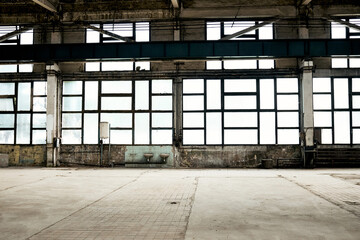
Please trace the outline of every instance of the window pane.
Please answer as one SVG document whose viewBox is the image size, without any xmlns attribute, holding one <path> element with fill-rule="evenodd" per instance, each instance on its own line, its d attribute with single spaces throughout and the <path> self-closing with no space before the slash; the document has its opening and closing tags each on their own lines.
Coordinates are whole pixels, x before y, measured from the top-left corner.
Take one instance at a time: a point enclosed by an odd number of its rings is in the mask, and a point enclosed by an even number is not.
<svg viewBox="0 0 360 240">
<path fill-rule="evenodd" d="M 86 34 L 86 43 L 99 43 L 100 41 L 100 33 L 96 31 L 89 29 L 87 29 Z M 92 26 L 94 26 L 98 28 L 101 27 L 97 24 L 92 24 Z"/>
<path fill-rule="evenodd" d="M 15 84 L 13 83 L 0 83 L 0 95 L 15 95 Z"/>
<path fill-rule="evenodd" d="M 30 144 L 30 114 L 18 114 L 17 116 L 16 143 L 19 144 Z"/>
<path fill-rule="evenodd" d="M 298 108 L 298 95 L 278 95 L 277 98 L 277 106 L 278 110 L 297 110 Z"/>
<path fill-rule="evenodd" d="M 238 113 L 226 112 L 224 114 L 224 126 L 227 127 L 257 127 L 257 113 L 237 112 Z"/>
<path fill-rule="evenodd" d="M 33 100 L 33 111 L 40 112 L 46 112 L 47 102 L 47 101 L 46 97 L 34 97 Z"/>
<path fill-rule="evenodd" d="M 259 65 L 259 69 L 273 69 L 276 67 L 274 66 L 275 64 L 274 60 L 258 60 Z"/>
<path fill-rule="evenodd" d="M 331 83 L 330 78 L 314 78 L 313 81 L 313 92 L 331 92 Z"/>
<path fill-rule="evenodd" d="M 238 79 L 230 80 L 226 79 L 225 81 L 224 79 L 224 84 L 225 92 L 256 92 L 256 80 L 254 79 Z"/>
<path fill-rule="evenodd" d="M 138 110 L 148 110 L 149 108 L 149 81 L 136 81 L 135 84 L 135 109 Z"/>
<path fill-rule="evenodd" d="M 172 113 L 152 113 L 152 127 L 155 128 L 171 128 L 172 126 Z"/>
<path fill-rule="evenodd" d="M 14 114 L 0 114 L 0 128 L 14 128 Z"/>
<path fill-rule="evenodd" d="M 92 82 L 87 81 L 86 83 L 85 81 L 85 110 L 97 110 L 98 106 L 98 81 Z"/>
<path fill-rule="evenodd" d="M 101 100 L 101 109 L 104 110 L 131 110 L 132 102 L 132 98 L 130 97 L 102 97 Z"/>
<path fill-rule="evenodd" d="M 256 96 L 225 96 L 225 109 L 256 109 Z"/>
<path fill-rule="evenodd" d="M 29 83 L 19 83 L 18 86 L 18 105 L 17 103 L 18 111 L 24 110 L 25 111 L 31 110 L 30 109 L 31 84 Z"/>
<path fill-rule="evenodd" d="M 183 130 L 183 141 L 184 145 L 203 145 L 204 143 L 204 130 Z"/>
<path fill-rule="evenodd" d="M 353 109 L 359 109 L 360 107 L 360 96 L 353 96 L 352 99 L 352 103 Z"/>
<path fill-rule="evenodd" d="M 46 130 L 33 130 L 32 133 L 32 144 L 46 144 Z"/>
<path fill-rule="evenodd" d="M 19 72 L 32 72 L 33 70 L 33 64 L 20 64 L 19 67 Z"/>
<path fill-rule="evenodd" d="M 221 81 L 219 80 L 207 80 L 207 109 L 220 109 L 221 107 Z"/>
<path fill-rule="evenodd" d="M 0 130 L 0 144 L 14 144 L 14 131 L 12 130 Z"/>
<path fill-rule="evenodd" d="M 223 61 L 224 65 L 224 69 L 257 69 L 257 61 L 255 60 L 225 60 Z"/>
<path fill-rule="evenodd" d="M 14 111 L 14 106 L 13 99 L 11 98 L 0 98 L 0 111 Z"/>
<path fill-rule="evenodd" d="M 203 128 L 204 126 L 204 113 L 183 113 L 183 127 L 186 128 Z"/>
<path fill-rule="evenodd" d="M 104 122 L 109 122 L 111 126 L 111 128 L 132 128 L 132 114 L 130 113 L 101 113 L 101 121 Z"/>
<path fill-rule="evenodd" d="M 153 96 L 152 99 L 152 110 L 172 110 L 172 96 Z"/>
<path fill-rule="evenodd" d="M 62 143 L 65 144 L 81 144 L 81 130 L 62 130 Z"/>
<path fill-rule="evenodd" d="M 111 144 L 125 144 L 129 145 L 132 144 L 132 130 L 111 130 L 110 134 L 110 138 Z"/>
<path fill-rule="evenodd" d="M 349 61 L 350 68 L 359 68 L 360 66 L 360 59 L 358 58 L 350 58 Z"/>
<path fill-rule="evenodd" d="M 297 93 L 298 91 L 298 79 L 296 78 L 278 78 L 277 81 L 277 92 L 280 93 Z"/>
<path fill-rule="evenodd" d="M 92 113 L 90 114 L 84 114 L 84 129 L 83 127 L 84 135 L 84 144 L 97 144 L 98 142 L 98 133 L 99 129 L 98 122 L 98 114 L 96 113 Z"/>
<path fill-rule="evenodd" d="M 62 116 L 62 127 L 65 128 L 81 128 L 82 124 L 82 114 L 80 113 L 63 113 Z"/>
<path fill-rule="evenodd" d="M 343 25 L 335 22 L 331 22 L 331 38 L 333 39 L 337 39 L 346 38 L 346 27 Z"/>
<path fill-rule="evenodd" d="M 260 144 L 274 144 L 276 143 L 276 139 L 275 132 L 276 131 L 275 126 L 275 113 L 271 112 L 261 112 L 260 115 Z"/>
<path fill-rule="evenodd" d="M 46 114 L 33 114 L 33 128 L 46 128 L 47 118 L 46 119 Z"/>
<path fill-rule="evenodd" d="M 206 69 L 209 70 L 218 70 L 222 69 L 222 61 L 206 61 Z"/>
<path fill-rule="evenodd" d="M 149 28 L 149 22 L 139 22 L 137 23 L 136 24 L 136 42 L 149 42 L 150 35 Z"/>
<path fill-rule="evenodd" d="M 160 93 L 167 94 L 171 94 L 172 92 L 172 81 L 171 79 L 169 80 L 152 80 L 152 93 L 157 94 L 162 94 Z"/>
<path fill-rule="evenodd" d="M 352 112 L 352 121 L 353 127 L 360 127 L 360 112 Z"/>
<path fill-rule="evenodd" d="M 63 97 L 63 111 L 81 111 L 82 109 L 82 97 Z"/>
<path fill-rule="evenodd" d="M 135 113 L 135 144 L 149 144 L 150 136 L 150 130 L 149 117 L 149 113 Z"/>
<path fill-rule="evenodd" d="M 269 39 L 273 39 L 273 24 L 269 24 L 264 26 L 260 28 L 259 29 L 259 39 L 262 40 Z"/>
<path fill-rule="evenodd" d="M 355 92 L 360 92 L 360 78 L 353 78 L 352 81 L 352 91 Z"/>
<path fill-rule="evenodd" d="M 204 91 L 204 80 L 202 79 L 185 79 L 187 80 L 183 80 L 183 93 L 203 93 Z"/>
<path fill-rule="evenodd" d="M 125 61 L 123 62 L 102 62 L 102 71 L 133 71 L 134 69 L 134 64 L 133 62 Z"/>
<path fill-rule="evenodd" d="M 132 82 L 130 81 L 102 81 L 102 93 L 127 93 L 131 94 L 132 92 Z"/>
<path fill-rule="evenodd" d="M 260 108 L 263 109 L 274 109 L 274 100 L 275 102 L 274 93 L 274 80 L 272 79 L 261 79 L 260 82 Z"/>
<path fill-rule="evenodd" d="M 299 130 L 295 129 L 279 129 L 278 132 L 278 144 L 299 144 Z"/>
<path fill-rule="evenodd" d="M 349 144 L 350 142 L 350 119 L 349 112 L 334 112 L 334 130 L 335 144 Z"/>
<path fill-rule="evenodd" d="M 324 144 L 332 144 L 332 130 L 330 129 L 321 129 L 321 143 Z"/>
<path fill-rule="evenodd" d="M 360 129 L 353 129 L 353 144 L 360 144 Z"/>
<path fill-rule="evenodd" d="M 257 130 L 225 130 L 224 133 L 224 143 L 227 144 L 249 144 L 254 145 L 252 144 L 257 144 Z"/>
<path fill-rule="evenodd" d="M 47 95 L 47 83 L 45 82 L 34 82 L 34 91 L 33 89 L 34 95 Z"/>
<path fill-rule="evenodd" d="M 69 94 L 70 95 L 82 94 L 82 81 L 64 81 L 63 84 L 63 94 L 65 95 Z"/>
<path fill-rule="evenodd" d="M 17 65 L 11 64 L 13 65 L 0 65 L 0 73 L 16 73 L 17 71 Z"/>
<path fill-rule="evenodd" d="M 150 69 L 150 62 L 135 62 L 135 70 L 140 71 L 145 71 L 143 70 L 149 71 Z"/>
<path fill-rule="evenodd" d="M 278 118 L 278 127 L 298 127 L 299 125 L 299 117 L 297 112 L 280 112 L 277 114 Z"/>
<path fill-rule="evenodd" d="M 89 72 L 92 71 L 100 71 L 100 62 L 88 62 L 86 63 L 85 64 L 85 71 Z"/>
<path fill-rule="evenodd" d="M 183 99 L 183 109 L 184 111 L 189 110 L 204 110 L 204 96 L 184 96 Z"/>
<path fill-rule="evenodd" d="M 256 24 L 252 21 L 230 21 L 228 22 L 224 22 L 224 34 L 226 35 L 230 35 L 240 31 L 248 28 Z M 248 34 L 255 34 L 255 30 L 253 31 L 246 33 Z"/>
<path fill-rule="evenodd" d="M 222 142 L 222 122 L 221 113 L 206 113 L 206 144 L 221 144 Z"/>
<path fill-rule="evenodd" d="M 207 22 L 206 35 L 207 33 L 207 40 L 219 40 L 221 37 L 220 26 L 220 22 Z"/>
<path fill-rule="evenodd" d="M 332 68 L 346 68 L 348 67 L 348 63 L 347 58 L 332 58 L 331 60 L 331 64 Z"/>
<path fill-rule="evenodd" d="M 331 127 L 332 125 L 332 117 L 331 112 L 314 112 L 314 127 Z"/>
<path fill-rule="evenodd" d="M 314 94 L 313 97 L 313 105 L 315 110 L 327 109 L 331 109 L 331 95 L 329 94 L 323 95 L 325 94 L 318 95 L 320 94 Z"/>
<path fill-rule="evenodd" d="M 346 78 L 337 78 L 335 79 L 334 80 L 334 107 L 337 108 L 348 108 L 349 106 L 348 84 L 348 79 Z"/>
<path fill-rule="evenodd" d="M 172 144 L 172 130 L 152 130 L 152 144 Z"/>
</svg>

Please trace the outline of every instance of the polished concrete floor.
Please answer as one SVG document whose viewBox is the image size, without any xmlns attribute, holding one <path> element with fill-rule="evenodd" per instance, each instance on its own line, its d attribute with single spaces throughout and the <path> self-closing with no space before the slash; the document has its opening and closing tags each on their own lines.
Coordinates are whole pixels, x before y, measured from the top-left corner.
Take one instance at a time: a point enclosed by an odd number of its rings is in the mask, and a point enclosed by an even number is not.
<svg viewBox="0 0 360 240">
<path fill-rule="evenodd" d="M 0 168 L 0 239 L 150 239 L 314 239 L 339 240 L 360 239 L 360 169 L 284 170 L 235 169 L 179 170 L 142 169 L 38 168 Z"/>
</svg>

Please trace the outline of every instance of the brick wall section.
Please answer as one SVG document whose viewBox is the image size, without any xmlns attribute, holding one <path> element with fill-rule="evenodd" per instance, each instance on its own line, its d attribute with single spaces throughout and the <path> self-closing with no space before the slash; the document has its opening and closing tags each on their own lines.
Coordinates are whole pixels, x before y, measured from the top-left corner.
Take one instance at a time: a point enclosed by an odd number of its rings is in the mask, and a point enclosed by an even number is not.
<svg viewBox="0 0 360 240">
<path fill-rule="evenodd" d="M 45 166 L 46 158 L 46 146 L 44 145 L 25 146 L 21 145 L 0 145 L 0 153 L 9 155 L 9 166 Z"/>
</svg>

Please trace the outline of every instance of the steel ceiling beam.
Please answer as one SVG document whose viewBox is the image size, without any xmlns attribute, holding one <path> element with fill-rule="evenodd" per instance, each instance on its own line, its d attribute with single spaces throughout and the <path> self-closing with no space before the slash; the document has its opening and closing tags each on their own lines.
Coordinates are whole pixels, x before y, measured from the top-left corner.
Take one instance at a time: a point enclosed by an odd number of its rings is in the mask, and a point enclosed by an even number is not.
<svg viewBox="0 0 360 240">
<path fill-rule="evenodd" d="M 171 0 L 172 4 L 174 8 L 179 8 L 180 4 L 179 6 L 179 0 Z"/>
<path fill-rule="evenodd" d="M 301 5 L 305 5 L 304 6 L 309 4 L 312 0 L 302 0 L 301 3 Z"/>
<path fill-rule="evenodd" d="M 52 12 L 57 13 L 57 7 L 59 3 L 59 1 L 57 0 L 51 0 L 53 1 L 45 0 L 32 0 L 32 1 L 41 6 Z"/>
</svg>

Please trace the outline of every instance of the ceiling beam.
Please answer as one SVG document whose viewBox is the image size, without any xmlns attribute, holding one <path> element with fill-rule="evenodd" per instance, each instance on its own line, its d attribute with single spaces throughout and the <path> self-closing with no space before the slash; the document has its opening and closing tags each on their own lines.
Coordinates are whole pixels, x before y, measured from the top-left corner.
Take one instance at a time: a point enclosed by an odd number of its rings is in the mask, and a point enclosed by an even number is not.
<svg viewBox="0 0 360 240">
<path fill-rule="evenodd" d="M 309 4 L 312 0 L 303 0 L 300 2 L 302 3 L 300 4 L 304 6 Z"/>
<path fill-rule="evenodd" d="M 32 29 L 34 27 L 30 26 L 32 27 L 28 26 L 30 27 L 23 27 L 19 29 L 12 32 L 6 34 L 0 37 L 0 43 L 5 41 L 9 39 L 22 33 Z"/>
<path fill-rule="evenodd" d="M 118 40 L 122 40 L 126 42 L 134 42 L 134 40 L 130 38 L 121 36 L 106 30 L 93 26 L 89 24 L 81 24 L 82 27 L 93 30 L 98 32 L 109 36 L 113 38 Z"/>
<path fill-rule="evenodd" d="M 354 30 L 360 31 L 360 26 L 357 25 L 346 21 L 342 21 L 344 20 L 329 17 L 329 18 L 326 19 L 331 22 L 335 22 L 346 26 L 349 28 L 356 29 Z"/>
<path fill-rule="evenodd" d="M 179 6 L 179 0 L 171 0 L 172 4 L 174 8 L 179 8 L 180 4 Z"/>
<path fill-rule="evenodd" d="M 237 32 L 231 35 L 226 36 L 220 39 L 221 40 L 229 40 L 233 38 L 238 37 L 252 31 L 277 21 L 281 19 L 277 18 L 273 18 L 269 20 L 268 20 L 250 27 Z"/>
<path fill-rule="evenodd" d="M 37 4 L 38 4 L 43 7 L 52 12 L 57 13 L 58 0 L 51 0 L 53 1 L 47 0 L 31 0 L 34 2 Z"/>
</svg>

